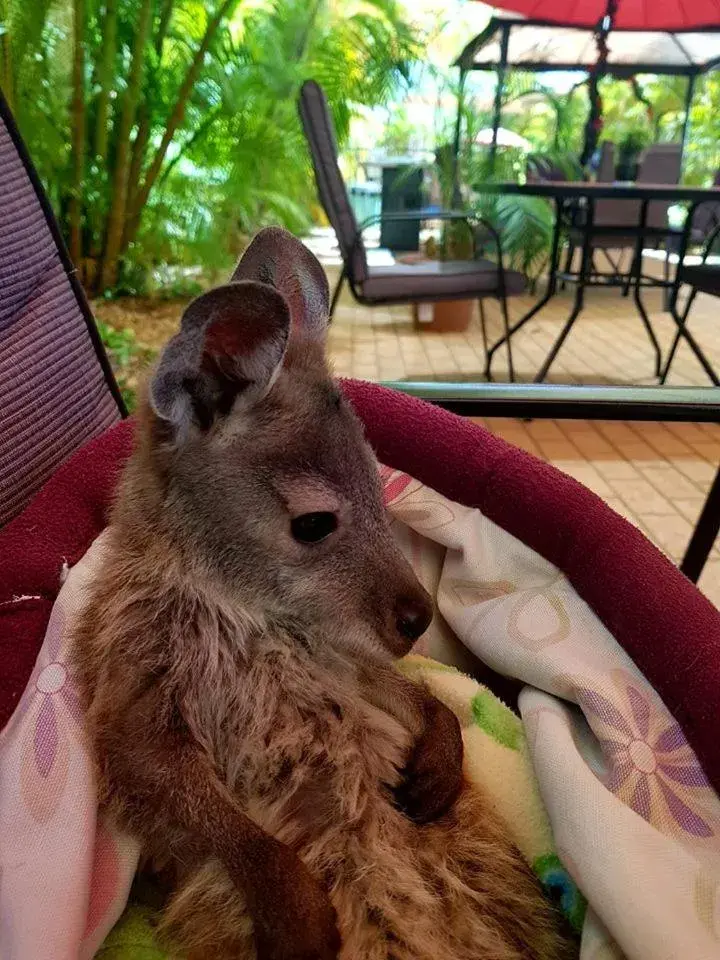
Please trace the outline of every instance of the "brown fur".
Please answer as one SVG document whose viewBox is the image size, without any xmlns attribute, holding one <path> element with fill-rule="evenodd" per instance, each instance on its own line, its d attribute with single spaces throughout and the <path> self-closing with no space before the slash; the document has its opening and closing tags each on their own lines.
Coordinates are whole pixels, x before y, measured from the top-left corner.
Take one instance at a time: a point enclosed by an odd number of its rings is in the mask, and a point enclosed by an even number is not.
<svg viewBox="0 0 720 960">
<path fill-rule="evenodd" d="M 136 452 L 129 464 L 110 528 L 108 557 L 95 583 L 75 640 L 75 666 L 88 712 L 88 726 L 98 763 L 102 801 L 124 826 L 142 839 L 146 857 L 175 876 L 161 928 L 193 960 L 332 958 L 351 960 L 559 960 L 575 954 L 557 916 L 483 795 L 462 782 L 462 749 L 457 722 L 445 707 L 396 672 L 392 661 L 411 645 L 397 618 L 410 608 L 423 619 L 428 600 L 392 541 L 384 518 L 376 469 L 357 422 L 332 385 L 322 355 L 323 291 L 314 265 L 296 242 L 273 230 L 251 248 L 254 273 L 288 297 L 293 325 L 289 346 L 270 344 L 243 366 L 243 322 L 242 287 L 193 306 L 209 315 L 197 385 L 187 373 L 190 353 L 182 354 L 182 378 L 173 374 L 179 351 L 168 350 L 155 381 L 162 384 L 142 407 Z M 339 529 L 320 545 L 300 547 L 288 533 L 291 517 L 320 510 L 337 514 Z M 234 325 L 232 358 L 207 357 L 210 334 L 227 345 L 228 316 Z M 261 291 L 262 310 L 276 310 L 272 296 Z M 282 307 L 272 318 L 282 335 Z"/>
</svg>

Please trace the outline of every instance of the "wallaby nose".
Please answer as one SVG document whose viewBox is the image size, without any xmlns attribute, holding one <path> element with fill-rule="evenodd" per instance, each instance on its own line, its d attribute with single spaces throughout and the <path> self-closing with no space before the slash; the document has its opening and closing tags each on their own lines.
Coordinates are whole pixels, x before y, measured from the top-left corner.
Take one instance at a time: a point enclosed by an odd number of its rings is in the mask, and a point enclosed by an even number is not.
<svg viewBox="0 0 720 960">
<path fill-rule="evenodd" d="M 433 617 L 433 611 L 431 601 L 426 597 L 418 597 L 414 598 L 400 598 L 395 605 L 396 621 L 396 626 L 399 633 L 403 638 L 414 642 L 422 635 L 429 626 Z"/>
</svg>

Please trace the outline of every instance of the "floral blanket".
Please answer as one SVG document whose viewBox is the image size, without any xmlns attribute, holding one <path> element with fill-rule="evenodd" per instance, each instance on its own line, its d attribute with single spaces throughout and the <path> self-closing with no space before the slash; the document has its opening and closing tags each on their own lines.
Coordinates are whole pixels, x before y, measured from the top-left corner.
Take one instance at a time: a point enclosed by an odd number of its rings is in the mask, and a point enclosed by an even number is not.
<svg viewBox="0 0 720 960">
<path fill-rule="evenodd" d="M 417 652 L 467 671 L 480 662 L 523 682 L 519 720 L 483 687 L 464 675 L 412 657 L 404 669 L 420 672 L 460 718 L 466 739 L 468 771 L 488 789 L 527 858 L 582 932 L 580 958 L 591 960 L 716 960 L 720 955 L 720 806 L 681 730 L 651 686 L 558 569 L 475 510 L 449 501 L 406 475 L 383 468 L 386 498 L 396 536 L 423 583 L 435 595 L 439 614 Z M 101 536 L 67 577 L 54 608 L 38 662 L 16 712 L 0 737 L 0 956 L 5 960 L 72 960 L 97 956 L 135 960 L 162 956 L 154 945 L 148 918 L 138 911 L 124 912 L 137 858 L 136 844 L 99 819 L 79 708 L 66 665 L 68 628 L 79 608 L 103 547 Z"/>
</svg>

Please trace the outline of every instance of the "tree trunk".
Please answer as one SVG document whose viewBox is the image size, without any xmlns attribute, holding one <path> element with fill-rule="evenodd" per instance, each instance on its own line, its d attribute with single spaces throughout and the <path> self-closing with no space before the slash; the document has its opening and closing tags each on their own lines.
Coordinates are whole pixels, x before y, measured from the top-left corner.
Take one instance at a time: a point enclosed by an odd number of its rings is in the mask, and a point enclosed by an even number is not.
<svg viewBox="0 0 720 960">
<path fill-rule="evenodd" d="M 165 38 L 168 30 L 175 1 L 176 0 L 165 0 L 160 16 L 158 28 L 154 43 L 156 52 L 159 58 L 161 57 Z"/>
<path fill-rule="evenodd" d="M 152 0 L 143 0 L 137 23 L 129 77 L 117 131 L 117 144 L 111 194 L 111 205 L 108 217 L 105 246 L 100 274 L 100 290 L 116 285 L 118 272 L 118 260 L 120 255 L 127 201 L 130 154 L 130 137 L 134 123 L 140 94 L 146 48 L 151 22 Z"/>
<path fill-rule="evenodd" d="M 71 258 L 77 267 L 81 266 L 82 252 L 82 212 L 83 208 L 82 195 L 84 179 L 86 129 L 84 80 L 85 68 L 85 35 L 86 19 L 85 0 L 74 0 L 73 9 L 73 30 L 74 46 L 73 51 L 71 119 L 72 133 L 72 182 L 69 209 L 69 245 Z"/>
<path fill-rule="evenodd" d="M 111 95 L 113 84 L 115 60 L 117 52 L 118 0 L 106 0 L 103 19 L 101 23 L 103 40 L 93 85 L 99 88 L 96 104 L 95 117 L 95 125 L 92 148 L 95 162 L 103 176 L 107 165 L 108 151 Z M 102 205 L 97 201 L 87 213 L 91 228 L 90 245 L 90 255 L 95 265 L 100 256 L 103 242 L 104 211 Z"/>
<path fill-rule="evenodd" d="M 224 0 L 220 5 L 207 25 L 205 33 L 185 76 L 180 88 L 160 143 L 154 155 L 142 184 L 138 190 L 133 208 L 130 213 L 129 225 L 125 235 L 125 241 L 128 245 L 136 234 L 143 208 L 159 174 L 169 146 L 184 117 L 186 106 L 202 67 L 205 56 L 223 20 L 237 4 L 239 0 Z"/>
<path fill-rule="evenodd" d="M 108 126 L 110 99 L 117 48 L 118 0 L 106 0 L 105 9 L 105 17 L 101 24 L 103 39 L 97 75 L 99 90 L 96 108 L 96 118 L 94 144 L 94 151 L 97 162 L 102 165 L 106 162 L 109 134 Z"/>
<path fill-rule="evenodd" d="M 128 184 L 127 210 L 132 211 L 135 206 L 136 197 L 140 186 L 143 167 L 147 148 L 150 138 L 150 108 L 145 102 L 140 107 L 138 114 L 137 132 L 132 145 Z M 126 230 L 128 225 L 128 218 L 126 218 L 125 224 Z"/>
<path fill-rule="evenodd" d="M 133 144 L 128 183 L 127 210 L 132 212 L 135 208 L 147 148 L 150 138 L 152 115 L 146 95 L 138 109 L 138 130 Z M 157 31 L 152 42 L 157 60 L 145 89 L 151 88 L 162 58 L 165 40 L 172 16 L 175 0 L 165 0 L 161 10 Z M 120 249 L 126 250 L 129 240 L 130 218 L 126 216 Z"/>
<path fill-rule="evenodd" d="M 563 118 L 562 117 L 562 108 L 555 104 L 551 104 L 555 114 L 554 121 L 553 150 L 558 153 L 560 149 L 560 134 L 561 134 Z"/>
</svg>

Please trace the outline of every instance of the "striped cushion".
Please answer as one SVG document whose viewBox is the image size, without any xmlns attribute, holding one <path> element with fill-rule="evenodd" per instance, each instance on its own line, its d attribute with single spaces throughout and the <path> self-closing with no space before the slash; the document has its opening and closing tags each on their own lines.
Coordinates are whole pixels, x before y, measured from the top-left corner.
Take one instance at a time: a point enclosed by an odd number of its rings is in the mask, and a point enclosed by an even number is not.
<svg viewBox="0 0 720 960">
<path fill-rule="evenodd" d="M 99 434 L 122 416 L 103 366 L 104 359 L 96 347 L 97 336 L 82 292 L 70 277 L 67 256 L 56 240 L 56 229 L 16 135 L 6 105 L 0 99 L 0 527 L 17 515 L 62 462 L 86 441 Z"/>
</svg>

